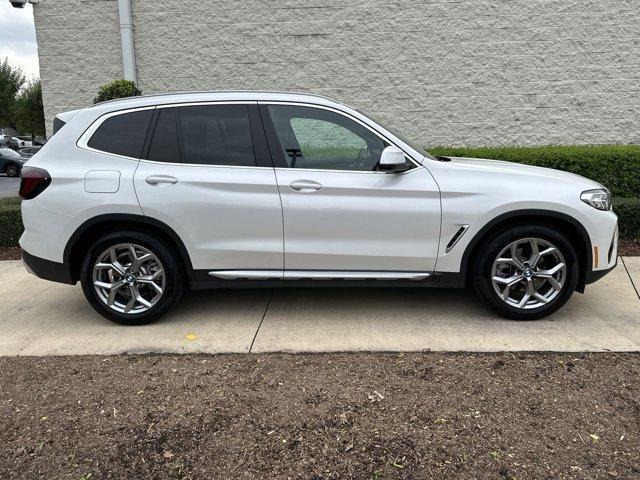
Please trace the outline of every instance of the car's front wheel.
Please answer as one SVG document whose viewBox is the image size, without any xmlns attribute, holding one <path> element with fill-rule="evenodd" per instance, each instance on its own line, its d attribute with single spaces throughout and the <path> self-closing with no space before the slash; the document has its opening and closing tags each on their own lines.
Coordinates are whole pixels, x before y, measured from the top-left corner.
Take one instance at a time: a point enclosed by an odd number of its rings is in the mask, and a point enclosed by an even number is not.
<svg viewBox="0 0 640 480">
<path fill-rule="evenodd" d="M 163 242 L 145 233 L 133 231 L 107 234 L 97 241 L 86 254 L 81 270 L 81 282 L 84 294 L 95 310 L 108 319 L 124 325 L 140 325 L 150 323 L 166 313 L 180 297 L 183 290 L 184 279 L 179 262 L 172 250 Z"/>
<path fill-rule="evenodd" d="M 570 297 L 575 290 L 579 275 L 579 266 L 576 251 L 564 234 L 550 227 L 542 225 L 531 225 L 515 227 L 494 235 L 479 254 L 475 267 L 473 277 L 474 287 L 479 296 L 492 308 L 505 317 L 520 320 L 530 320 L 542 318 L 558 310 Z"/>
</svg>

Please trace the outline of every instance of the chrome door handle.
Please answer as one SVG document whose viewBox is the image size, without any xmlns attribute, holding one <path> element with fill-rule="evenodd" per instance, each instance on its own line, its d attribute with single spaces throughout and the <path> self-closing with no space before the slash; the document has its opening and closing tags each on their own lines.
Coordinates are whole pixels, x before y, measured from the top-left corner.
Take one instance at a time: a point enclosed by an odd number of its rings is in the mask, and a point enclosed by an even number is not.
<svg viewBox="0 0 640 480">
<path fill-rule="evenodd" d="M 314 190 L 316 191 L 321 189 L 322 185 L 318 182 L 307 180 L 299 180 L 291 183 L 289 187 L 296 191 L 310 190 Z"/>
<path fill-rule="evenodd" d="M 174 184 L 178 182 L 177 178 L 171 176 L 161 175 L 153 175 L 155 176 L 150 176 L 145 179 L 146 183 L 150 185 L 165 184 Z"/>
</svg>

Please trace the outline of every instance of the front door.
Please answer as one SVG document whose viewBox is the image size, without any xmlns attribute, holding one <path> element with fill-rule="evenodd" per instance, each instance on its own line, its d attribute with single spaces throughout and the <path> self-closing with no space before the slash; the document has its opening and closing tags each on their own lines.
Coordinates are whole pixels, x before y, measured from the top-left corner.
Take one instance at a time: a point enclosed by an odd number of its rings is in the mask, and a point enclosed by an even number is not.
<svg viewBox="0 0 640 480">
<path fill-rule="evenodd" d="M 153 133 L 144 159 L 140 161 L 134 180 L 137 194 L 144 214 L 159 219 L 175 230 L 185 244 L 190 256 L 194 269 L 225 278 L 225 271 L 269 271 L 271 276 L 281 276 L 283 267 L 282 211 L 273 168 L 268 152 L 257 107 L 255 103 L 213 104 L 172 107 L 158 107 L 152 123 Z"/>
<path fill-rule="evenodd" d="M 376 169 L 381 153 L 388 143 L 365 125 L 342 113 L 320 107 L 276 103 L 261 105 L 260 109 L 276 167 L 276 174 L 283 207 L 284 223 L 285 276 L 289 278 L 309 277 L 380 278 L 401 278 L 395 272 L 431 272 L 435 269 L 440 229 L 440 201 L 438 188 L 427 169 L 407 159 L 409 170 L 402 173 L 384 173 Z"/>
</svg>

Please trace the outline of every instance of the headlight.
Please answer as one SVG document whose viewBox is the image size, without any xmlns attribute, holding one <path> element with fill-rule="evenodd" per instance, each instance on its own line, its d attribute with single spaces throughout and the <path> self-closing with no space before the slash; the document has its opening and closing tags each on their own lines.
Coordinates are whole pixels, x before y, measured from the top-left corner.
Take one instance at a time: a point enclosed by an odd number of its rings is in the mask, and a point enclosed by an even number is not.
<svg viewBox="0 0 640 480">
<path fill-rule="evenodd" d="M 608 190 L 602 189 L 595 189 L 583 192 L 580 197 L 582 201 L 599 210 L 607 211 L 611 209 L 611 196 Z"/>
</svg>

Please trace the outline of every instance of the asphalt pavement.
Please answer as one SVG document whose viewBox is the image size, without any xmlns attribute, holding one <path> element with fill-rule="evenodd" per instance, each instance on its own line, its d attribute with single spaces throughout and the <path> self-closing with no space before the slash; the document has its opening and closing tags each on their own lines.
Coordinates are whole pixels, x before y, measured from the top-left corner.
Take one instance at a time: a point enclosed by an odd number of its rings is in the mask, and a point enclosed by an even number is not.
<svg viewBox="0 0 640 480">
<path fill-rule="evenodd" d="M 14 197 L 18 195 L 18 192 L 20 181 L 19 177 L 8 177 L 4 174 L 0 174 L 0 198 Z"/>
</svg>

